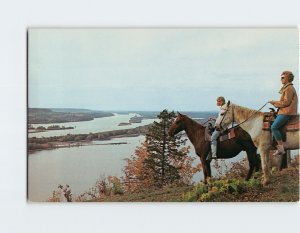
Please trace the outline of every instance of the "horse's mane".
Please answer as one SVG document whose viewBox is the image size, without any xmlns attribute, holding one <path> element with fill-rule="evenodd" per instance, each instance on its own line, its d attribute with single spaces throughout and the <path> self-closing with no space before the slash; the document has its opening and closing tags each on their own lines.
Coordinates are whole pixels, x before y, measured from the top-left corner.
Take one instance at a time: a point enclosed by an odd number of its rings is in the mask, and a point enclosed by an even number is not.
<svg viewBox="0 0 300 233">
<path fill-rule="evenodd" d="M 182 115 L 182 117 L 185 123 L 185 131 L 188 137 L 194 146 L 201 141 L 201 137 L 202 139 L 204 135 L 205 126 L 197 122 L 186 115 Z"/>
<path fill-rule="evenodd" d="M 192 122 L 192 124 L 196 127 L 206 128 L 205 127 L 205 126 L 198 122 L 194 120 L 188 116 L 186 115 L 182 115 L 182 116 Z"/>
<path fill-rule="evenodd" d="M 251 116 L 255 114 L 262 115 L 263 115 L 263 112 L 256 110 L 245 107 L 232 103 L 233 108 L 239 108 L 240 111 L 239 112 L 242 117 L 246 118 Z"/>
</svg>

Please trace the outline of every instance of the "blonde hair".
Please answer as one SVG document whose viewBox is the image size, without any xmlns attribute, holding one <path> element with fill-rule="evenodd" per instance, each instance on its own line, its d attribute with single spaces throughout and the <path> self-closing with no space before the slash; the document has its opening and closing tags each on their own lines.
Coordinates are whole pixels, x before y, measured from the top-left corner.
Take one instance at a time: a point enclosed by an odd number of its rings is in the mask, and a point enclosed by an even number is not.
<svg viewBox="0 0 300 233">
<path fill-rule="evenodd" d="M 225 98 L 223 96 L 219 96 L 218 98 L 217 96 L 217 102 L 219 100 L 223 102 L 225 105 Z"/>
</svg>

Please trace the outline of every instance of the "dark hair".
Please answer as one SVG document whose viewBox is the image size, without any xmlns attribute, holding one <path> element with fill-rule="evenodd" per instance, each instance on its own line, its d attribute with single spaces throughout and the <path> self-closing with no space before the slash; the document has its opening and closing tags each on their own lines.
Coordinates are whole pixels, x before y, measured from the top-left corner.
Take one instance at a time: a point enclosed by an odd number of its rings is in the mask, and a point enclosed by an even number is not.
<svg viewBox="0 0 300 233">
<path fill-rule="evenodd" d="M 290 71 L 284 71 L 283 70 L 282 75 L 288 75 L 288 81 L 291 82 L 294 80 L 294 76 L 292 72 Z"/>
</svg>

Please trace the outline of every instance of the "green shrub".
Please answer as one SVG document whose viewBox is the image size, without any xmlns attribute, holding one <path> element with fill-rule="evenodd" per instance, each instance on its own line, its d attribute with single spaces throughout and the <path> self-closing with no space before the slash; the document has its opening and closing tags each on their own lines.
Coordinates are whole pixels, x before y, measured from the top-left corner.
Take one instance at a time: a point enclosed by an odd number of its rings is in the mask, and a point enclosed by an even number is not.
<svg viewBox="0 0 300 233">
<path fill-rule="evenodd" d="M 260 183 L 258 179 L 251 179 L 248 181 L 246 181 L 238 179 L 227 179 L 223 180 L 213 180 L 208 184 L 201 183 L 195 186 L 192 191 L 183 194 L 182 199 L 184 201 L 212 201 L 217 200 L 223 196 L 221 195 L 227 194 L 231 194 L 235 195 L 240 194 L 246 191 L 251 188 L 260 186 Z"/>
</svg>

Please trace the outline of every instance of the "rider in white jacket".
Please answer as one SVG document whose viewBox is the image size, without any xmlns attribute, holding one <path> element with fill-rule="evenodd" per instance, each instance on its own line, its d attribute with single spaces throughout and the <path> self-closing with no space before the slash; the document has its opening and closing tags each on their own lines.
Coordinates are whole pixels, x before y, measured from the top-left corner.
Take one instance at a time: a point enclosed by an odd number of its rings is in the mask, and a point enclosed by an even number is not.
<svg viewBox="0 0 300 233">
<path fill-rule="evenodd" d="M 210 152 L 206 160 L 216 159 L 217 157 L 217 141 L 221 133 L 219 130 L 218 131 L 216 128 L 211 137 L 211 154 Z M 220 108 L 219 114 L 218 117 L 219 117 L 226 111 L 222 107 L 227 104 L 226 103 L 225 98 L 223 96 L 219 96 L 216 100 L 217 102 L 217 106 L 221 107 Z M 215 120 L 217 119 L 211 118 L 209 119 L 211 120 Z"/>
</svg>

